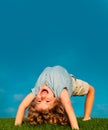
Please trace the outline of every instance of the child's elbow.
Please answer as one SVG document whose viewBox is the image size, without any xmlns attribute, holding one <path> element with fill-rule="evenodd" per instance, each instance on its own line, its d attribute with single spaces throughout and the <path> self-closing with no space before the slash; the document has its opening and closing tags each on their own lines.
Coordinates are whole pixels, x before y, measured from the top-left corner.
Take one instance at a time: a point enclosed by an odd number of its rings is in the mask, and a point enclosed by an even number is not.
<svg viewBox="0 0 108 130">
<path fill-rule="evenodd" d="M 21 103 L 18 108 L 18 110 L 23 111 L 27 108 L 27 105 L 25 103 Z"/>
</svg>

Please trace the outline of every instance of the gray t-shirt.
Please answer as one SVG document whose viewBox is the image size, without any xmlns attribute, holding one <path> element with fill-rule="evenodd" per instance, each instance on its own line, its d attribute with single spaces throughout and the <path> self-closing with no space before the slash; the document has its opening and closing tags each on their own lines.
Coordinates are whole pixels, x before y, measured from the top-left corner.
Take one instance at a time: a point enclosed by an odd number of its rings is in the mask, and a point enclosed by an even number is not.
<svg viewBox="0 0 108 130">
<path fill-rule="evenodd" d="M 56 97 L 59 97 L 63 89 L 66 88 L 68 91 L 70 97 L 72 94 L 72 79 L 70 75 L 65 68 L 64 68 L 60 66 L 55 66 L 53 67 L 48 67 L 44 69 L 44 70 L 40 75 L 35 85 L 35 86 L 32 90 L 33 95 L 36 96 L 43 84 L 46 83 L 47 86 L 50 87 L 50 88 L 54 93 Z"/>
</svg>

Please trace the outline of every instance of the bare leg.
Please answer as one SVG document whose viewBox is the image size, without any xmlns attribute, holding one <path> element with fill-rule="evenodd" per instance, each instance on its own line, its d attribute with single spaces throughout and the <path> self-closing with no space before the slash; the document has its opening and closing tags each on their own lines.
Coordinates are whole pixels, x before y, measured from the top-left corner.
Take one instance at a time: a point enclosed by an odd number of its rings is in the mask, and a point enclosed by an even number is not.
<svg viewBox="0 0 108 130">
<path fill-rule="evenodd" d="M 86 120 L 90 118 L 90 113 L 91 115 L 92 108 L 94 101 L 94 97 L 95 91 L 93 87 L 91 85 L 88 92 L 88 93 L 86 97 L 85 106 L 84 116 L 83 120 Z"/>
</svg>

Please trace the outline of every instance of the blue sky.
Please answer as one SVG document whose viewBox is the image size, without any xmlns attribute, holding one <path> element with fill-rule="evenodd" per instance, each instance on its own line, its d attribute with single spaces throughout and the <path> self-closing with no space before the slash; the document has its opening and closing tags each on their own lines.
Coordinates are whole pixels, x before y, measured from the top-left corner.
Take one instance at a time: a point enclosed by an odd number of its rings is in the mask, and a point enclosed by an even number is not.
<svg viewBox="0 0 108 130">
<path fill-rule="evenodd" d="M 0 110 L 0 117 L 15 117 L 18 106 L 22 100 L 31 90 L 35 84 L 38 77 L 41 72 L 46 66 L 61 65 L 65 67 L 69 72 L 73 74 L 78 78 L 82 79 L 88 82 L 95 87 L 96 92 L 94 105 L 92 115 L 92 117 L 108 117 L 108 1 L 106 0 L 92 0 L 88 1 L 84 0 L 80 1 L 81 0 L 75 1 L 71 0 L 67 1 L 38 1 L 38 2 L 34 0 L 30 1 L 26 0 L 12 0 L 8 1 L 0 1 L 0 64 L 0 103 L 1 101 Z M 84 101 L 85 97 L 72 97 L 73 105 L 77 116 L 83 116 L 83 109 Z"/>
</svg>

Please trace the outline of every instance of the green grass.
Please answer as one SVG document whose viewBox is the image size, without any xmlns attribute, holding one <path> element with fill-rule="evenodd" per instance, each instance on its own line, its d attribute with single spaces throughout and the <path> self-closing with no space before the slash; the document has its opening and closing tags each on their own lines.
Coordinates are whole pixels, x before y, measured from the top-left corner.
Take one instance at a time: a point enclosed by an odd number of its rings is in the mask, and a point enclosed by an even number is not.
<svg viewBox="0 0 108 130">
<path fill-rule="evenodd" d="M 16 119 L 12 118 L 0 118 L 0 130 L 71 130 L 70 126 L 68 126 L 55 125 L 47 124 L 39 125 L 35 126 L 27 125 L 25 121 L 24 121 L 23 125 L 19 126 L 14 126 L 14 120 Z M 82 118 L 78 118 L 78 122 L 80 127 L 80 130 L 108 130 L 108 118 L 93 118 L 92 120 L 84 122 L 83 123 Z"/>
</svg>

